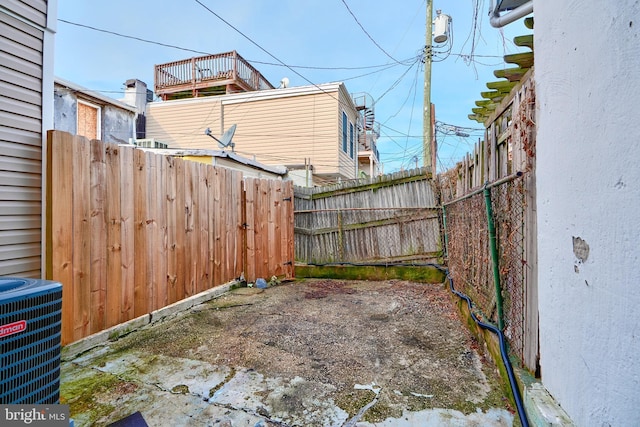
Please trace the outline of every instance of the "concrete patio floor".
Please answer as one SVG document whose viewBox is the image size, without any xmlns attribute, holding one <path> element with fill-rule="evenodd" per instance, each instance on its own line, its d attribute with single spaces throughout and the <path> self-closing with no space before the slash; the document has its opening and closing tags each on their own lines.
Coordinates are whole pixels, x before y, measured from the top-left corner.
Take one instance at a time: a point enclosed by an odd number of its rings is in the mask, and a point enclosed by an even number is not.
<svg viewBox="0 0 640 427">
<path fill-rule="evenodd" d="M 108 341 L 62 364 L 61 402 L 69 405 L 76 426 L 107 425 L 139 411 L 149 426 L 352 426 L 512 426 L 514 418 L 494 367 L 459 320 L 448 292 L 441 286 L 394 280 L 377 282 L 305 279 L 264 289 L 240 288 L 159 322 L 153 323 L 114 341 Z"/>
</svg>

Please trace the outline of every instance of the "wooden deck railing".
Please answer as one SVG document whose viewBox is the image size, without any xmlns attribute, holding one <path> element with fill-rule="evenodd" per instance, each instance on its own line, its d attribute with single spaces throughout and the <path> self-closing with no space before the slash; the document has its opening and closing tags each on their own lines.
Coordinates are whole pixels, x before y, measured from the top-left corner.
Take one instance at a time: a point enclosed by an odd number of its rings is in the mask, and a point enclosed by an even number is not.
<svg viewBox="0 0 640 427">
<path fill-rule="evenodd" d="M 195 92 L 194 96 L 199 90 L 217 86 L 234 85 L 241 90 L 246 91 L 273 89 L 273 85 L 258 71 L 235 51 L 193 58 L 161 64 L 155 66 L 155 93 L 165 98 L 169 94 L 191 90 Z"/>
</svg>

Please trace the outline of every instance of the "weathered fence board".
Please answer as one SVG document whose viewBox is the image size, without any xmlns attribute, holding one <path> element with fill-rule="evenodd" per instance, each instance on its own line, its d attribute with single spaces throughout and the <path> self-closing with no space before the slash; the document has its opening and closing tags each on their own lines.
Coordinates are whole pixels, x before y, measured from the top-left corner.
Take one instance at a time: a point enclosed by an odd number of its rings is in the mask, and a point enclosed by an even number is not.
<svg viewBox="0 0 640 427">
<path fill-rule="evenodd" d="M 105 144 L 90 144 L 91 157 L 90 174 L 90 217 L 91 239 L 89 239 L 89 250 L 91 262 L 90 277 L 90 286 L 91 294 L 89 307 L 91 314 L 89 332 L 91 334 L 98 332 L 104 325 L 106 313 L 106 288 L 107 266 L 107 249 L 105 244 L 106 238 L 106 215 L 105 210 L 106 190 L 106 175 Z"/>
<path fill-rule="evenodd" d="M 432 262 L 441 256 L 442 249 L 436 191 L 425 170 L 414 170 L 387 175 L 369 180 L 362 180 L 313 189 L 296 188 L 295 205 L 295 239 L 296 260 L 309 263 L 380 262 L 394 262 L 413 263 Z"/>
<path fill-rule="evenodd" d="M 120 313 L 121 307 L 121 219 L 121 211 L 120 162 L 118 146 L 114 144 L 106 144 L 106 158 L 107 166 L 106 189 L 108 197 L 108 203 L 106 203 L 107 235 L 107 273 L 106 284 L 107 294 L 106 327 L 114 326 L 122 321 Z M 80 338 L 75 335 L 74 339 Z"/>
<path fill-rule="evenodd" d="M 147 204 L 148 196 L 147 182 L 146 177 L 147 173 L 147 158 L 146 153 L 137 149 L 134 153 L 134 220 L 135 224 L 134 235 L 134 243 L 136 250 L 136 256 L 138 260 L 142 259 L 146 259 L 149 242 L 149 237 L 147 220 L 148 216 L 148 208 Z M 151 306 L 149 302 L 150 298 L 148 290 L 148 272 L 152 267 L 152 263 L 143 262 L 144 268 L 138 266 L 134 271 L 134 316 L 138 317 L 148 312 Z M 99 246 L 101 242 L 96 239 L 95 246 Z M 103 144 L 94 144 L 98 146 Z"/>
<path fill-rule="evenodd" d="M 47 278 L 63 283 L 63 345 L 237 278 L 244 274 L 248 281 L 273 275 L 293 277 L 293 208 L 284 198 L 294 196 L 291 182 L 251 179 L 245 185 L 240 172 L 162 155 L 148 151 L 89 140 L 52 130 L 49 134 L 47 184 Z M 244 197 L 245 186 L 251 191 Z"/>
<path fill-rule="evenodd" d="M 89 145 L 82 144 L 73 151 L 72 163 L 73 177 L 72 191 L 74 200 L 72 222 L 74 233 L 79 239 L 79 250 L 74 250 L 73 254 L 74 296 L 74 336 L 83 336 L 89 334 L 90 326 L 90 305 L 83 305 L 83 301 L 90 301 L 91 289 L 91 282 L 90 231 L 90 212 L 87 208 L 90 204 L 90 187 L 85 184 L 90 181 L 90 168 L 84 168 L 83 164 L 89 164 L 90 160 Z"/>
<path fill-rule="evenodd" d="M 120 171 L 121 201 L 121 261 L 122 265 L 121 276 L 121 283 L 135 283 L 135 255 L 134 250 L 135 246 L 134 219 L 134 194 L 133 190 L 134 178 L 133 158 L 134 150 L 119 150 L 121 163 Z M 129 319 L 134 317 L 134 287 L 130 286 L 123 286 L 121 289 L 121 319 Z"/>
</svg>

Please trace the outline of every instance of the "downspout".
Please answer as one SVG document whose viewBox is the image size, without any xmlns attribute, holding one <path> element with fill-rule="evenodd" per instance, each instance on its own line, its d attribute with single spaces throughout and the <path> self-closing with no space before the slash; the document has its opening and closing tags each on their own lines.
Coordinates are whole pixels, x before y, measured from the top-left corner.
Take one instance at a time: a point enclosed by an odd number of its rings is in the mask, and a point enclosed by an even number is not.
<svg viewBox="0 0 640 427">
<path fill-rule="evenodd" d="M 524 4 L 510 11 L 502 17 L 497 9 L 496 0 L 492 0 L 491 8 L 490 13 L 490 23 L 493 27 L 498 28 L 502 27 L 515 21 L 529 14 L 533 13 L 533 0 L 531 0 Z"/>
</svg>

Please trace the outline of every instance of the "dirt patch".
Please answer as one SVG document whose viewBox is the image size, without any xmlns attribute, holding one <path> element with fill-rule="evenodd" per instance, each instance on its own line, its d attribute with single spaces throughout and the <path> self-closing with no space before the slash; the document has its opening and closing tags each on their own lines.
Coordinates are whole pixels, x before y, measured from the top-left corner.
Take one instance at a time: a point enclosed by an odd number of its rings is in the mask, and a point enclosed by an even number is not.
<svg viewBox="0 0 640 427">
<path fill-rule="evenodd" d="M 219 383 L 209 386 L 202 399 L 234 398 L 224 386 L 229 382 L 250 384 L 256 395 L 243 400 L 253 402 L 253 414 L 273 416 L 285 425 L 324 425 L 311 417 L 314 410 L 328 411 L 327 401 L 341 410 L 332 412 L 332 424 L 346 417 L 350 420 L 375 399 L 375 403 L 360 414 L 362 421 L 380 422 L 390 417 L 398 418 L 408 411 L 416 412 L 433 408 L 449 408 L 469 414 L 494 408 L 507 409 L 506 400 L 500 390 L 495 369 L 478 351 L 477 344 L 459 321 L 449 295 L 441 286 L 401 281 L 378 282 L 317 280 L 308 279 L 259 291 L 245 288 L 233 291 L 173 319 L 134 333 L 110 345 L 110 351 L 89 362 L 95 366 L 109 366 L 107 359 L 123 357 L 127 352 L 196 361 L 211 367 L 227 367 Z M 187 392 L 194 387 L 183 387 L 176 392 Z"/>
<path fill-rule="evenodd" d="M 309 290 L 304 293 L 305 299 L 316 299 L 325 298 L 331 294 L 352 294 L 356 292 L 354 289 L 347 286 L 347 282 L 326 280 L 320 280 L 318 281 L 307 283 Z"/>
</svg>

